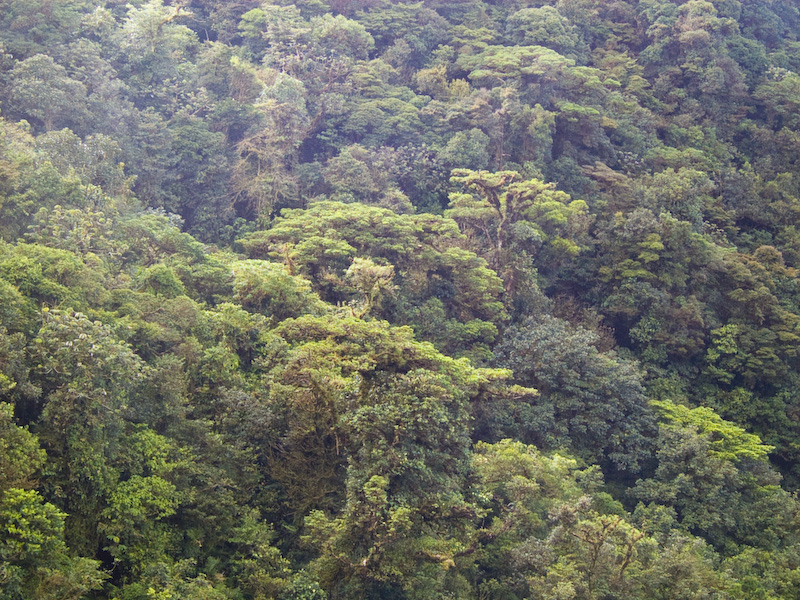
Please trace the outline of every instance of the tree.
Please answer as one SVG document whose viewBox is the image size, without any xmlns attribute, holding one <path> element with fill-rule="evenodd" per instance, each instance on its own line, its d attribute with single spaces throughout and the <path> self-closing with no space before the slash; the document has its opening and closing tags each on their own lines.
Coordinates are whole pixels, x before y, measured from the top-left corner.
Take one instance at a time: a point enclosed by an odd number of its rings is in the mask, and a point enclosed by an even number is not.
<svg viewBox="0 0 800 600">
<path fill-rule="evenodd" d="M 117 579 L 138 577 L 149 568 L 161 564 L 169 564 L 176 540 L 175 532 L 165 521 L 176 513 L 185 496 L 175 486 L 171 472 L 179 465 L 174 459 L 178 455 L 177 448 L 168 440 L 146 427 L 140 425 L 127 434 L 120 456 L 120 481 L 108 495 L 107 504 L 102 512 L 99 529 L 104 536 L 104 549 L 113 556 L 115 568 L 121 570 L 116 575 Z"/>
<path fill-rule="evenodd" d="M 272 402 L 283 432 L 272 463 L 272 475 L 289 486 L 296 512 L 306 515 L 307 541 L 320 555 L 311 565 L 323 585 L 334 593 L 390 594 L 401 590 L 415 598 L 466 588 L 464 578 L 447 573 L 463 546 L 463 521 L 474 514 L 474 507 L 462 492 L 469 451 L 469 397 L 495 381 L 501 384 L 506 372 L 475 369 L 465 360 L 454 360 L 437 353 L 430 344 L 415 341 L 409 328 L 396 328 L 378 321 L 363 322 L 351 316 L 325 319 L 304 317 L 282 323 L 276 331 L 293 346 L 285 365 L 275 372 Z M 411 591 L 408 581 L 418 581 L 421 587 Z M 319 466 L 310 470 L 312 460 Z"/>
<path fill-rule="evenodd" d="M 576 28 L 568 19 L 561 15 L 555 7 L 549 6 L 544 6 L 540 8 L 527 8 L 520 10 L 509 16 L 506 22 L 506 34 L 512 44 L 523 46 L 542 46 L 550 48 L 569 58 L 576 58 L 585 51 L 582 47 L 582 42 Z"/>
<path fill-rule="evenodd" d="M 636 473 L 649 457 L 656 432 L 654 416 L 649 408 L 641 375 L 634 363 L 620 359 L 612 352 L 598 352 L 594 345 L 599 340 L 595 334 L 551 316 L 539 315 L 509 328 L 495 352 L 498 365 L 513 370 L 516 381 L 523 385 L 536 388 L 541 395 L 516 426 L 519 438 L 549 448 L 558 447 L 569 439 L 573 449 L 589 461 Z"/>
<path fill-rule="evenodd" d="M 311 129 L 311 118 L 308 112 L 305 97 L 307 92 L 302 82 L 285 74 L 275 74 L 274 82 L 263 90 L 260 101 L 257 106 L 259 121 L 237 145 L 238 160 L 234 164 L 232 179 L 235 201 L 245 206 L 253 216 L 268 217 L 283 207 L 296 207 L 299 201 L 297 178 L 294 171 L 297 160 L 297 151 Z"/>
<path fill-rule="evenodd" d="M 175 22 L 187 12 L 180 6 L 164 6 L 163 0 L 149 0 L 141 4 L 128 6 L 127 15 L 119 28 L 114 31 L 116 50 L 116 65 L 128 85 L 138 108 L 152 107 L 169 117 L 178 112 L 182 102 L 192 98 L 193 92 L 191 86 L 195 66 L 187 59 L 195 50 L 198 42 L 194 33 L 186 27 Z"/>
<path fill-rule="evenodd" d="M 454 168 L 482 170 L 488 167 L 490 158 L 487 147 L 491 139 L 479 129 L 475 128 L 465 132 L 458 132 L 449 140 L 447 144 L 439 153 L 440 160 L 447 165 Z"/>
<path fill-rule="evenodd" d="M 380 267 L 394 266 L 394 276 L 391 282 L 397 289 L 395 294 L 385 296 L 380 308 L 373 304 L 373 317 L 388 319 L 397 324 L 413 324 L 423 339 L 429 339 L 450 352 L 472 351 L 475 356 L 482 356 L 484 347 L 497 335 L 497 326 L 507 318 L 499 298 L 501 290 L 499 279 L 475 253 L 462 249 L 463 238 L 452 220 L 428 214 L 414 215 L 399 214 L 384 208 L 325 201 L 316 203 L 308 210 L 285 211 L 270 229 L 251 234 L 241 240 L 251 257 L 283 260 L 289 271 L 307 277 L 323 300 L 333 303 L 344 303 L 363 300 L 363 295 L 352 275 L 348 278 L 346 274 L 357 258 L 371 260 Z"/>
<path fill-rule="evenodd" d="M 0 178 L 0 213 L 3 223 L 0 227 L 0 238 L 6 241 L 14 241 L 27 224 L 27 218 L 33 210 L 33 203 L 21 193 L 28 187 L 28 180 L 34 165 L 34 137 L 23 128 L 0 118 Z"/>
<path fill-rule="evenodd" d="M 69 489 L 72 493 L 58 500 L 68 512 L 66 534 L 69 545 L 92 554 L 98 546 L 97 526 L 101 511 L 117 482 L 119 474 L 113 465 L 123 431 L 123 413 L 142 377 L 144 366 L 141 360 L 127 345 L 116 340 L 109 327 L 72 311 L 52 310 L 43 312 L 43 322 L 31 349 L 38 362 L 36 381 L 43 387 L 44 405 L 37 428 L 49 457 L 51 474 L 47 486 L 55 496 L 58 489 Z"/>
<path fill-rule="evenodd" d="M 57 63 L 48 55 L 39 54 L 19 62 L 10 73 L 12 90 L 12 110 L 24 116 L 31 118 L 40 123 L 43 131 L 49 131 L 66 126 L 80 128 L 86 115 L 86 89 L 83 84 L 69 77 L 65 68 Z"/>
<path fill-rule="evenodd" d="M 11 488 L 28 489 L 34 486 L 36 476 L 46 460 L 46 454 L 39 446 L 37 437 L 29 432 L 28 427 L 20 427 L 13 422 L 13 405 L 3 402 L 0 406 L 0 469 L 0 495 Z M 7 377 L 4 387 L 10 386 Z"/>
<path fill-rule="evenodd" d="M 341 149 L 338 155 L 328 159 L 322 171 L 323 178 L 330 189 L 330 199 L 343 202 L 357 201 L 367 204 L 372 204 L 392 209 L 399 213 L 411 213 L 415 210 L 409 198 L 398 188 L 399 162 L 401 158 L 393 148 L 385 147 L 374 151 L 358 144 L 354 144 Z"/>
<path fill-rule="evenodd" d="M 45 600 L 77 600 L 92 590 L 98 589 L 106 576 L 99 570 L 97 561 L 71 556 L 64 542 L 64 514 L 51 504 L 44 501 L 37 491 L 12 488 L 0 492 L 0 525 L 4 534 L 0 546 L 0 599 L 5 600 L 17 600 L 23 598 L 41 598 Z"/>
<path fill-rule="evenodd" d="M 598 275 L 602 283 L 595 289 L 606 298 L 602 308 L 621 340 L 624 331 L 630 340 L 630 346 L 641 350 L 640 355 L 643 359 L 657 363 L 670 359 L 695 356 L 703 350 L 705 342 L 706 313 L 705 296 L 702 290 L 717 248 L 710 240 L 693 231 L 690 224 L 665 214 L 657 216 L 647 209 L 638 208 L 627 214 L 616 213 L 611 221 L 598 228 L 597 235 L 600 250 L 597 262 Z"/>
<path fill-rule="evenodd" d="M 796 510 L 795 500 L 777 485 L 779 477 L 769 466 L 764 457 L 773 449 L 762 444 L 756 435 L 747 433 L 741 428 L 720 418 L 710 409 L 702 407 L 692 409 L 669 401 L 654 403 L 662 418 L 659 437 L 658 465 L 652 478 L 638 481 L 630 493 L 637 499 L 674 508 L 679 522 L 684 529 L 702 537 L 726 554 L 735 554 L 740 544 L 772 549 L 781 545 L 782 533 L 788 531 L 787 524 Z"/>
<path fill-rule="evenodd" d="M 376 50 L 388 55 L 404 46 L 402 53 L 408 56 L 401 61 L 411 67 L 418 67 L 423 64 L 427 54 L 447 40 L 448 23 L 437 12 L 425 6 L 423 2 L 391 2 L 387 0 L 378 0 L 374 6 L 367 6 L 356 14 L 356 18 L 375 39 Z M 398 64 L 401 68 L 405 64 Z"/>
<path fill-rule="evenodd" d="M 103 284 L 103 273 L 101 269 L 93 270 L 76 255 L 68 251 L 39 245 L 19 243 L 13 246 L 0 244 L 0 278 L 15 286 L 20 292 L 40 305 L 44 304 L 53 305 L 62 303 L 66 306 L 86 308 L 90 299 L 97 300 L 104 295 Z"/>
<path fill-rule="evenodd" d="M 535 179 L 524 181 L 519 173 L 511 171 L 491 172 L 456 169 L 450 181 L 462 186 L 465 191 L 450 194 L 450 208 L 445 214 L 456 220 L 467 235 L 473 248 L 484 255 L 492 268 L 503 278 L 508 301 L 513 301 L 518 289 L 531 282 L 531 274 L 534 268 L 577 255 L 580 250 L 581 236 L 587 205 L 582 200 L 572 200 L 568 194 L 556 190 L 554 185 Z"/>
<path fill-rule="evenodd" d="M 307 313 L 319 313 L 325 310 L 319 298 L 311 292 L 311 286 L 308 281 L 298 276 L 290 275 L 284 266 L 264 261 L 251 260 L 234 262 L 231 266 L 234 277 L 234 297 L 242 307 L 271 317 L 275 323 Z"/>
<path fill-rule="evenodd" d="M 200 119 L 190 117 L 174 118 L 170 126 L 171 147 L 170 152 L 174 160 L 169 180 L 164 183 L 162 191 L 164 195 L 163 208 L 181 215 L 185 221 L 187 227 L 202 238 L 213 239 L 218 231 L 232 221 L 234 215 L 231 203 L 231 191 L 229 179 L 231 155 L 230 149 L 226 146 L 224 133 L 209 130 L 209 125 Z"/>
<path fill-rule="evenodd" d="M 48 53 L 68 42 L 74 35 L 80 24 L 81 17 L 91 6 L 83 0 L 35 0 L 31 2 L 24 0 L 4 0 L 0 23 L 4 32 L 3 45 L 17 58 L 23 60 L 40 53 Z"/>
<path fill-rule="evenodd" d="M 671 516 L 665 511 L 645 511 L 640 508 L 631 516 L 607 494 L 598 490 L 603 483 L 595 466 L 581 471 L 575 460 L 560 454 L 543 454 L 533 447 L 509 439 L 494 444 L 478 443 L 472 460 L 477 489 L 486 512 L 474 534 L 478 594 L 514 598 L 535 596 L 554 600 L 565 597 L 587 600 L 614 597 L 641 599 L 694 598 L 700 589 L 707 598 L 721 598 L 734 584 L 728 573 L 719 568 L 713 551 L 700 539 L 671 531 Z"/>
</svg>

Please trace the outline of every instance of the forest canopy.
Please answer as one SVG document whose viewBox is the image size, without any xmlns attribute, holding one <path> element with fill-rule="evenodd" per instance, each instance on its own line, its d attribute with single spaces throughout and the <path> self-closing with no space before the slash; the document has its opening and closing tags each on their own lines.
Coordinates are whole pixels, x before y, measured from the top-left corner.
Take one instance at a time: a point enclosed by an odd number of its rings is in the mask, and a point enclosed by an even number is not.
<svg viewBox="0 0 800 600">
<path fill-rule="evenodd" d="M 800 10 L 791 0 L 0 0 L 0 600 L 417 600 L 443 598 L 494 600 L 789 600 L 800 598 Z"/>
</svg>

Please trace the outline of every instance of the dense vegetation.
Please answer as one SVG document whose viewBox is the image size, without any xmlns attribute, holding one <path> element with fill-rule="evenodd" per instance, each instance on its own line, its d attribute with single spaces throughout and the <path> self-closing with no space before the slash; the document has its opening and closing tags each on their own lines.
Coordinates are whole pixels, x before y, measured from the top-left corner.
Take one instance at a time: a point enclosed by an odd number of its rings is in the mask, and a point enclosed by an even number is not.
<svg viewBox="0 0 800 600">
<path fill-rule="evenodd" d="M 0 0 L 0 600 L 58 599 L 157 600 L 489 599 L 496 600 L 771 600 L 800 598 L 800 92 L 800 11 L 793 0 L 226 0 Z"/>
</svg>

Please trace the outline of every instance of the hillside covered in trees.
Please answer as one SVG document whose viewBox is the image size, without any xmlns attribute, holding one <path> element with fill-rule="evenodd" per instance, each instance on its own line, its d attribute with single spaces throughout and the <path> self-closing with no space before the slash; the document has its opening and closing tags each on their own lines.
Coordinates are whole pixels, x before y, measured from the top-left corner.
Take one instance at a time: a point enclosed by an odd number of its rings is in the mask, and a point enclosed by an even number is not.
<svg viewBox="0 0 800 600">
<path fill-rule="evenodd" d="M 800 10 L 793 0 L 0 0 L 0 600 L 800 600 Z"/>
</svg>

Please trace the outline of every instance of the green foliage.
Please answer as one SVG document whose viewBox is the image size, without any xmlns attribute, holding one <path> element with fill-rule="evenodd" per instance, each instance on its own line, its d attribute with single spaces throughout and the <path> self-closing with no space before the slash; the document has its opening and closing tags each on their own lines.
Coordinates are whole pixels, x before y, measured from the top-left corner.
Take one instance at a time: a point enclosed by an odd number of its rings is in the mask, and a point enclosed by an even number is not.
<svg viewBox="0 0 800 600">
<path fill-rule="evenodd" d="M 537 318 L 533 317 L 508 329 L 495 354 L 499 365 L 513 370 L 516 379 L 523 385 L 534 387 L 539 391 L 539 398 L 518 415 L 520 421 L 514 428 L 514 433 L 522 439 L 550 449 L 565 444 L 566 440 L 580 454 L 593 462 L 611 461 L 617 468 L 636 471 L 648 455 L 655 434 L 653 416 L 648 406 L 640 374 L 632 363 L 621 359 L 612 353 L 600 353 L 596 347 L 598 336 L 582 328 L 573 328 L 563 320 L 545 316 Z"/>
<path fill-rule="evenodd" d="M 379 311 L 373 299 L 369 304 L 374 316 L 416 327 L 423 338 L 430 339 L 451 352 L 463 352 L 469 344 L 490 343 L 497 334 L 497 324 L 505 320 L 505 312 L 499 301 L 500 285 L 496 275 L 474 254 L 460 248 L 463 238 L 452 221 L 431 215 L 399 215 L 387 209 L 320 201 L 308 210 L 287 212 L 268 230 L 252 234 L 241 241 L 251 256 L 259 258 L 273 257 L 283 260 L 290 273 L 296 272 L 311 280 L 313 289 L 327 302 L 365 302 L 371 292 L 364 298 L 363 283 L 355 281 L 355 260 L 370 258 L 379 266 L 394 266 L 394 277 L 389 280 L 389 271 L 384 271 L 382 286 L 395 285 L 398 291 L 382 300 Z M 418 305 L 438 296 L 453 299 L 444 303 L 444 322 L 426 323 L 426 316 Z M 442 328 L 453 322 L 470 325 L 461 339 L 442 336 Z"/>
<path fill-rule="evenodd" d="M 573 200 L 566 193 L 555 190 L 555 186 L 535 179 L 524 182 L 518 172 L 507 171 L 494 173 L 457 169 L 450 180 L 463 186 L 465 192 L 450 194 L 450 208 L 446 215 L 456 220 L 467 235 L 473 247 L 485 255 L 491 267 L 503 277 L 509 301 L 513 299 L 519 289 L 532 285 L 530 274 L 534 268 L 561 260 L 564 256 L 573 257 L 580 251 L 581 217 L 588 208 L 583 201 Z"/>
<path fill-rule="evenodd" d="M 55 1 L 51 0 L 36 0 L 33 4 L 17 0 L 10 0 L 3 3 L 2 27 L 6 33 L 3 40 L 6 49 L 20 59 L 40 52 L 44 52 L 67 41 L 79 26 L 83 14 L 92 8 L 82 0 Z"/>
<path fill-rule="evenodd" d="M 763 460 L 775 447 L 762 444 L 757 435 L 747 433 L 741 428 L 732 423 L 725 421 L 711 409 L 706 407 L 700 407 L 692 409 L 680 404 L 676 404 L 666 401 L 653 401 L 653 404 L 667 422 L 669 427 L 696 429 L 702 435 L 707 437 L 710 441 L 709 454 L 719 459 L 735 461 L 744 459 Z"/>
<path fill-rule="evenodd" d="M 178 503 L 175 486 L 161 478 L 156 476 L 143 477 L 134 476 L 117 485 L 108 500 L 108 506 L 104 509 L 102 529 L 110 541 L 108 548 L 115 561 L 131 568 L 135 574 L 138 566 L 162 557 L 168 549 L 168 532 L 160 525 L 159 521 L 174 514 Z M 139 541 L 143 537 L 145 542 Z"/>
<path fill-rule="evenodd" d="M 67 71 L 49 56 L 42 54 L 38 54 L 19 62 L 11 72 L 12 99 L 12 110 L 24 116 L 40 122 L 44 131 L 49 131 L 66 126 L 81 128 L 82 117 L 86 109 L 86 89 L 82 83 L 69 77 Z"/>
<path fill-rule="evenodd" d="M 491 139 L 479 129 L 472 129 L 466 132 L 458 132 L 449 140 L 447 144 L 439 153 L 439 157 L 444 163 L 454 167 L 480 170 L 487 167 L 490 159 L 487 147 Z"/>
<path fill-rule="evenodd" d="M 504 440 L 496 444 L 477 444 L 473 461 L 479 489 L 488 513 L 482 521 L 485 525 L 476 532 L 480 548 L 477 560 L 478 590 L 504 597 L 528 597 L 533 594 L 543 598 L 569 597 L 590 599 L 619 596 L 631 598 L 692 598 L 699 588 L 710 597 L 722 597 L 731 587 L 728 575 L 717 570 L 713 553 L 701 540 L 686 535 L 659 533 L 657 523 L 666 521 L 668 530 L 671 517 L 652 513 L 639 525 L 640 514 L 628 515 L 619 504 L 597 488 L 601 483 L 595 469 L 579 470 L 575 460 L 557 454 L 548 456 L 518 442 Z"/>
<path fill-rule="evenodd" d="M 183 284 L 172 269 L 165 265 L 161 264 L 157 264 L 149 267 L 141 274 L 140 278 L 142 289 L 159 296 L 170 298 L 185 294 L 186 290 Z"/>
<path fill-rule="evenodd" d="M 800 150 L 800 13 L 792 1 L 368 0 L 108 1 L 0 0 L 0 574 L 0 598 L 251 600 L 380 598 L 773 599 L 798 596 L 798 410 Z"/>
<path fill-rule="evenodd" d="M 242 523 L 235 531 L 230 541 L 238 546 L 239 550 L 233 562 L 235 575 L 240 582 L 241 589 L 254 597 L 274 597 L 280 593 L 281 598 L 304 600 L 317 600 L 316 596 L 321 595 L 324 600 L 324 596 L 318 586 L 299 575 L 290 579 L 291 572 L 288 561 L 282 557 L 280 551 L 272 545 L 275 535 L 270 525 L 259 519 L 256 511 L 244 515 Z"/>
<path fill-rule="evenodd" d="M 43 599 L 58 598 L 78 599 L 91 590 L 99 588 L 105 576 L 98 570 L 98 562 L 87 559 L 71 557 L 64 542 L 64 514 L 51 504 L 44 501 L 37 491 L 11 488 L 0 492 L 0 525 L 4 533 L 0 548 L 1 583 L 0 598 L 11 600 L 34 597 Z"/>
<path fill-rule="evenodd" d="M 575 26 L 571 24 L 569 20 L 560 14 L 554 7 L 544 6 L 540 8 L 526 8 L 518 11 L 509 17 L 506 23 L 506 28 L 509 39 L 513 44 L 528 46 L 545 46 L 565 55 L 574 57 L 581 49 L 581 41 Z"/>
<path fill-rule="evenodd" d="M 779 477 L 763 460 L 770 447 L 761 445 L 757 436 L 745 433 L 739 428 L 722 420 L 709 409 L 690 409 L 669 403 L 658 403 L 665 412 L 666 423 L 662 425 L 659 438 L 658 465 L 652 478 L 640 480 L 630 493 L 641 500 L 674 508 L 682 527 L 702 537 L 727 554 L 736 554 L 740 545 L 777 549 L 781 531 L 786 531 L 786 522 L 795 511 L 795 500 L 777 485 Z"/>
<path fill-rule="evenodd" d="M 33 342 L 32 352 L 36 359 L 37 378 L 44 392 L 44 407 L 41 414 L 41 422 L 47 432 L 42 440 L 50 460 L 49 486 L 69 487 L 73 492 L 62 500 L 70 516 L 67 531 L 68 540 L 72 545 L 81 540 L 81 547 L 93 550 L 100 507 L 119 476 L 112 464 L 122 434 L 123 414 L 141 378 L 144 366 L 140 358 L 126 345 L 116 340 L 108 327 L 81 314 L 58 310 L 44 312 L 42 326 Z"/>
<path fill-rule="evenodd" d="M 242 307 L 271 317 L 277 322 L 306 313 L 322 311 L 322 303 L 311 291 L 311 286 L 307 281 L 297 276 L 290 275 L 287 269 L 281 265 L 264 261 L 251 260 L 234 262 L 231 267 L 234 275 L 234 297 Z"/>
<path fill-rule="evenodd" d="M 498 536 L 521 536 L 544 533 L 547 529 L 547 514 L 562 502 L 579 500 L 586 490 L 578 479 L 585 475 L 587 482 L 591 480 L 591 472 L 581 473 L 576 460 L 557 454 L 549 456 L 543 454 L 534 446 L 525 445 L 521 442 L 506 439 L 493 444 L 479 442 L 475 447 L 473 466 L 479 485 L 480 494 L 489 500 L 493 518 L 490 530 L 493 534 L 490 539 L 499 542 Z"/>
<path fill-rule="evenodd" d="M 33 487 L 34 477 L 44 464 L 46 456 L 44 452 L 39 446 L 37 437 L 26 428 L 17 426 L 13 421 L 13 406 L 7 403 L 0 403 L 0 492 L 14 488 L 23 489 Z"/>
<path fill-rule="evenodd" d="M 391 328 L 384 321 L 365 322 L 355 318 L 341 316 L 334 318 L 304 317 L 282 323 L 276 331 L 293 346 L 285 366 L 280 369 L 283 386 L 276 387 L 274 401 L 289 429 L 284 445 L 294 453 L 305 447 L 319 447 L 319 460 L 341 462 L 341 445 L 346 439 L 338 428 L 345 425 L 345 411 L 357 409 L 357 405 L 350 408 L 348 397 L 357 393 L 358 402 L 367 402 L 366 394 L 384 378 L 379 373 L 398 371 L 398 386 L 409 377 L 413 369 L 444 370 L 451 378 L 471 378 L 471 371 L 465 362 L 452 360 L 437 353 L 430 344 L 415 342 L 409 328 Z M 285 457 L 275 464 L 283 470 L 292 465 L 285 475 L 296 478 L 302 466 L 293 462 L 299 460 L 308 463 L 308 454 L 304 459 L 300 456 Z M 297 491 L 317 497 L 323 490 L 298 486 Z M 328 455 L 325 448 L 340 448 L 338 455 Z M 449 410 L 463 411 L 463 406 L 455 402 Z M 325 424 L 310 425 L 321 418 Z M 321 438 L 316 437 L 317 430 L 325 435 Z M 377 424 L 367 421 L 370 427 Z M 302 471 L 312 466 L 307 464 Z"/>
<path fill-rule="evenodd" d="M 12 284 L 21 292 L 39 304 L 74 306 L 78 307 L 85 306 L 87 301 L 96 301 L 105 294 L 102 288 L 103 278 L 103 270 L 93 270 L 91 262 L 87 264 L 79 257 L 67 251 L 50 248 L 35 244 L 20 244 L 14 246 L 3 244 L 0 248 L 0 278 Z"/>
</svg>

